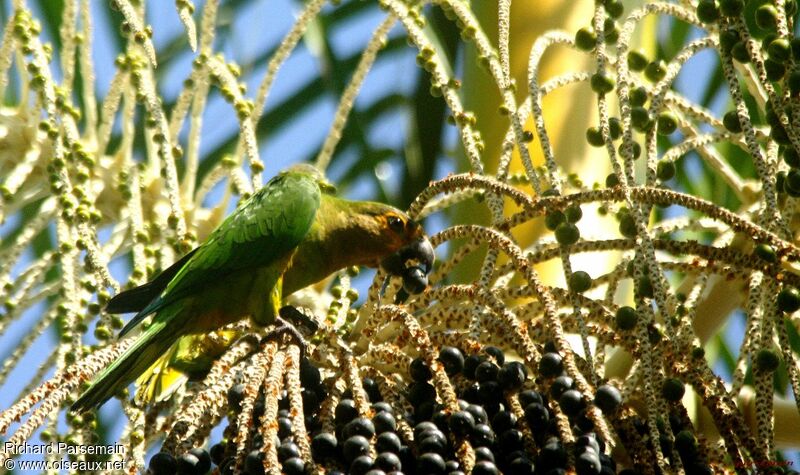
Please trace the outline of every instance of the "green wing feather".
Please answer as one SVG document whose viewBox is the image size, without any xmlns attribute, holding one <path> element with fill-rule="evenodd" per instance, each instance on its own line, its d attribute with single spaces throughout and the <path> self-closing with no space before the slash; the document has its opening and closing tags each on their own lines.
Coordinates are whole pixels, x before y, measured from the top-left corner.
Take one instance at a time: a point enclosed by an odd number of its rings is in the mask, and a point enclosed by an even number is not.
<svg viewBox="0 0 800 475">
<path fill-rule="evenodd" d="M 321 191 L 316 178 L 307 173 L 289 171 L 275 177 L 257 192 L 225 220 L 194 253 L 169 283 L 162 294 L 141 310 L 120 332 L 121 337 L 147 316 L 182 298 L 202 292 L 205 286 L 219 281 L 232 273 L 267 266 L 286 256 L 302 241 L 310 228 L 319 207 Z"/>
<path fill-rule="evenodd" d="M 311 226 L 320 202 L 320 193 L 318 185 L 311 176 L 286 173 L 273 179 L 223 222 L 169 284 L 166 289 L 166 295 L 173 295 L 178 298 L 187 293 L 192 293 L 210 282 L 217 282 L 221 276 L 247 268 L 255 268 L 267 266 L 293 250 L 303 239 Z"/>
<path fill-rule="evenodd" d="M 194 254 L 198 248 L 195 248 L 159 274 L 151 281 L 138 287 L 121 292 L 110 299 L 105 308 L 106 313 L 117 314 L 122 313 L 139 312 L 148 305 L 163 292 L 169 283 Z"/>
<path fill-rule="evenodd" d="M 258 269 L 277 262 L 295 249 L 307 234 L 314 220 L 320 201 L 320 187 L 314 175 L 306 172 L 291 170 L 274 178 L 233 213 L 212 233 L 206 242 L 195 250 L 180 269 L 170 268 L 166 275 L 174 274 L 162 294 L 157 296 L 132 319 L 121 332 L 121 337 L 149 314 L 159 312 L 151 325 L 137 338 L 136 342 L 99 375 L 92 384 L 71 407 L 73 411 L 81 412 L 97 406 L 125 387 L 159 360 L 180 337 L 189 333 L 192 323 L 185 318 L 181 299 L 199 295 L 211 284 L 218 284 L 230 274 Z M 123 299 L 117 303 L 120 308 L 139 306 L 142 295 L 151 295 L 152 289 L 162 287 L 166 278 L 156 278 L 157 283 L 134 295 L 129 301 Z"/>
</svg>

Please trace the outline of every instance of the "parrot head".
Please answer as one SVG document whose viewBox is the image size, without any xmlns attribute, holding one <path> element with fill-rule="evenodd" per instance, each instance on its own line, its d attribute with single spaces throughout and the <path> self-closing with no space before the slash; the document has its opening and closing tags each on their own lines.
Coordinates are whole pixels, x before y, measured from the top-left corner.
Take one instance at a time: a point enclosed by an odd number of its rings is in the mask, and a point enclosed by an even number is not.
<svg viewBox="0 0 800 475">
<path fill-rule="evenodd" d="M 428 283 L 427 276 L 431 269 L 435 258 L 434 250 L 421 225 L 402 214 L 389 214 L 386 219 L 389 228 L 394 228 L 398 230 L 403 227 L 405 236 L 405 243 L 381 261 L 380 265 L 387 273 L 403 278 L 403 289 L 410 294 L 415 294 L 424 290 Z"/>
<path fill-rule="evenodd" d="M 348 241 L 354 248 L 349 252 L 356 251 L 362 258 L 354 264 L 381 268 L 390 274 L 403 279 L 405 289 L 409 294 L 422 292 L 427 286 L 427 276 L 431 269 L 434 261 L 434 250 L 422 226 L 399 209 L 385 204 L 373 202 L 344 202 L 348 212 L 339 214 L 340 218 L 347 220 L 349 224 L 342 227 L 349 229 L 347 239 L 336 240 L 340 242 Z"/>
</svg>

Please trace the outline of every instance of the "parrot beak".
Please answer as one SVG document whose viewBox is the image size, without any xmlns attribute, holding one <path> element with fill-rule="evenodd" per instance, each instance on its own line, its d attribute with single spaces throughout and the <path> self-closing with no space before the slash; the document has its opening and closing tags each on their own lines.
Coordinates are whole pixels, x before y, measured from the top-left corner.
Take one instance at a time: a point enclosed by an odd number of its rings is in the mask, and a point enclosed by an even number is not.
<svg viewBox="0 0 800 475">
<path fill-rule="evenodd" d="M 423 236 L 395 252 L 386 258 L 381 262 L 381 266 L 384 270 L 393 275 L 402 277 L 404 290 L 410 294 L 414 294 L 422 292 L 428 285 L 427 275 L 430 271 L 435 259 L 435 255 L 433 247 L 427 237 Z"/>
</svg>

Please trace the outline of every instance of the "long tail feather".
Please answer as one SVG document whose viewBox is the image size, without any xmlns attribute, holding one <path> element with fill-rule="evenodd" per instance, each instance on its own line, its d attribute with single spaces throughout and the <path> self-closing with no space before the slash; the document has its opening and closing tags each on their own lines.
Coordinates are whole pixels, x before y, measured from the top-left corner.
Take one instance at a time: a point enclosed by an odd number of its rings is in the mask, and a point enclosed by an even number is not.
<svg viewBox="0 0 800 475">
<path fill-rule="evenodd" d="M 138 287 L 121 292 L 110 299 L 105 308 L 106 312 L 114 314 L 122 313 L 137 312 L 141 311 L 164 291 L 168 284 L 195 253 L 200 248 L 195 248 L 170 266 L 164 270 L 151 281 Z"/>
<path fill-rule="evenodd" d="M 91 385 L 70 408 L 72 412 L 81 413 L 101 405 L 108 399 L 126 387 L 155 363 L 169 348 L 178 339 L 180 327 L 174 315 L 165 315 L 161 314 L 143 334 L 139 336 L 136 342 L 99 375 Z"/>
<path fill-rule="evenodd" d="M 164 287 L 154 281 L 135 288 L 124 291 L 114 296 L 106 305 L 105 310 L 107 313 L 114 314 L 138 312 L 145 308 L 147 305 L 163 291 Z"/>
</svg>

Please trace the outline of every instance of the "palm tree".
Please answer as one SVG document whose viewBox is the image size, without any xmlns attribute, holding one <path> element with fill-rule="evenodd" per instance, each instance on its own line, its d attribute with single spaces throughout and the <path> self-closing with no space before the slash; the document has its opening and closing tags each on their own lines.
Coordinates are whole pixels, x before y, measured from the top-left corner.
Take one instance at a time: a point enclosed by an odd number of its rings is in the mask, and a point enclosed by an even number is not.
<svg viewBox="0 0 800 475">
<path fill-rule="evenodd" d="M 581 5 L 565 2 L 474 4 L 454 0 L 260 4 L 246 0 L 207 1 L 196 12 L 194 4 L 112 0 L 113 12 L 87 0 L 27 4 L 18 0 L 0 9 L 3 33 L 0 43 L 0 242 L 3 362 L 0 431 L 16 444 L 37 438 L 76 445 L 121 442 L 114 454 L 73 456 L 76 461 L 111 463 L 106 469 L 273 471 L 393 469 L 485 473 L 521 473 L 571 467 L 584 474 L 634 467 L 643 473 L 720 472 L 782 464 L 797 446 L 798 336 L 795 312 L 800 306 L 793 198 L 800 193 L 800 149 L 795 118 L 800 80 L 794 57 L 795 0 L 768 3 L 733 0 L 665 3 L 605 1 Z M 81 416 L 64 411 L 87 381 L 131 344 L 114 338 L 124 321 L 101 311 L 112 294 L 147 281 L 205 238 L 238 202 L 286 164 L 309 160 L 334 179 L 344 193 L 394 203 L 425 222 L 441 252 L 427 291 L 400 304 L 393 299 L 401 286 L 381 273 L 366 276 L 351 268 L 292 298 L 312 310 L 322 324 L 305 358 L 293 342 L 259 342 L 260 329 L 237 323 L 241 334 L 198 380 L 179 385 L 156 403 L 140 408 L 124 393 L 108 410 Z M 12 454 L 0 451 L 0 459 L 14 467 Z"/>
</svg>

